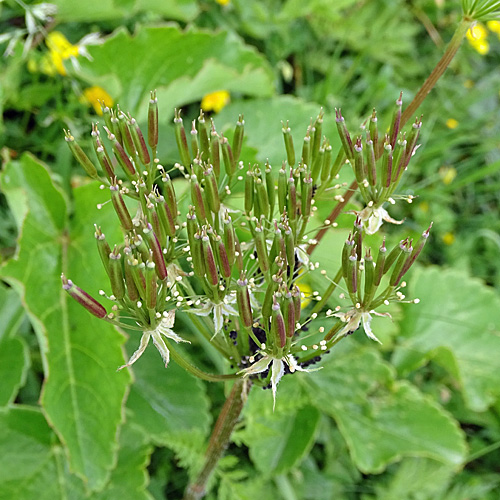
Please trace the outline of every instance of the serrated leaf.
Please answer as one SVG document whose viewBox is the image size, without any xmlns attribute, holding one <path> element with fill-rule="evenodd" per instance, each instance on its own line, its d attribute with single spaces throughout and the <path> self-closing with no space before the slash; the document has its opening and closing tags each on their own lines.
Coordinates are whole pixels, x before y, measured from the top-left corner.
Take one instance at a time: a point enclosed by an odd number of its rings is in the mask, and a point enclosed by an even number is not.
<svg viewBox="0 0 500 500">
<path fill-rule="evenodd" d="M 290 375 L 287 381 L 285 378 L 278 388 L 278 401 L 274 412 L 270 391 L 263 391 L 256 386 L 251 393 L 248 405 L 244 411 L 246 426 L 240 437 L 249 448 L 252 460 L 257 469 L 267 476 L 286 472 L 299 463 L 302 458 L 306 455 L 312 446 L 320 414 L 317 409 L 309 405 L 304 405 L 306 400 L 300 398 L 301 389 Z M 279 404 L 295 393 L 298 397 L 298 402 L 288 402 L 292 404 Z"/>
<path fill-rule="evenodd" d="M 446 464 L 457 466 L 463 462 L 466 452 L 464 436 L 457 423 L 436 404 L 405 381 L 395 381 L 390 365 L 382 361 L 376 352 L 355 349 L 348 354 L 327 361 L 321 371 L 305 376 L 298 374 L 299 379 L 307 387 L 313 404 L 335 419 L 346 442 L 356 466 L 364 473 L 379 473 L 390 463 L 398 460 L 404 456 L 421 456 L 431 458 Z"/>
<path fill-rule="evenodd" d="M 500 356 L 500 300 L 493 290 L 460 271 L 437 268 L 430 268 L 414 274 L 411 280 L 409 294 L 420 299 L 420 304 L 405 307 L 401 327 L 400 343 L 393 354 L 393 362 L 403 375 L 433 359 L 447 368 L 460 384 L 468 407 L 479 412 L 484 411 L 500 397 L 500 387 L 498 383 L 498 360 Z"/>
<path fill-rule="evenodd" d="M 101 21 L 119 19 L 120 21 L 125 17 L 134 17 L 139 13 L 144 12 L 160 14 L 171 19 L 187 21 L 192 19 L 198 12 L 198 7 L 196 3 L 191 0 L 131 0 L 127 1 L 105 0 L 89 0 L 85 2 L 69 2 L 66 0 L 53 0 L 52 3 L 58 7 L 57 18 L 59 22 L 78 22 Z"/>
<path fill-rule="evenodd" d="M 107 39 L 102 45 L 89 48 L 93 61 L 82 60 L 79 76 L 93 84 L 103 86 L 120 104 L 122 109 L 144 116 L 150 90 L 157 89 L 159 111 L 162 121 L 173 115 L 174 107 L 200 100 L 205 94 L 223 89 L 252 96 L 270 96 L 273 92 L 273 74 L 267 61 L 252 48 L 244 45 L 240 39 L 225 32 L 212 33 L 199 30 L 184 31 L 174 26 L 140 27 L 133 37 L 124 30 L 119 30 Z"/>
<path fill-rule="evenodd" d="M 304 138 L 311 119 L 314 121 L 320 110 L 320 105 L 289 96 L 279 96 L 269 99 L 263 98 L 234 102 L 223 109 L 215 118 L 217 129 L 223 130 L 227 128 L 233 129 L 238 114 L 244 114 L 246 145 L 258 151 L 257 158 L 264 162 L 267 158 L 272 166 L 280 166 L 286 157 L 281 121 L 289 121 L 294 143 L 296 162 L 300 160 Z M 331 113 L 324 116 L 323 133 L 331 142 L 335 156 L 340 144 L 334 119 Z"/>
<path fill-rule="evenodd" d="M 85 495 L 83 484 L 77 477 L 68 475 L 64 465 L 64 457 L 60 446 L 52 445 L 56 438 L 39 410 L 26 407 L 13 407 L 0 409 L 0 500 L 34 500 L 56 500 L 66 498 L 77 500 L 83 499 Z"/>
<path fill-rule="evenodd" d="M 75 190 L 75 209 L 72 220 L 72 227 L 68 228 L 66 199 L 54 185 L 46 168 L 29 155 L 24 155 L 18 163 L 8 164 L 2 175 L 1 184 L 12 210 L 19 210 L 14 200 L 25 199 L 28 208 L 21 227 L 18 253 L 2 268 L 2 277 L 12 285 L 21 296 L 37 335 L 41 351 L 45 377 L 41 402 L 48 419 L 66 447 L 72 469 L 86 479 L 91 490 L 102 488 L 115 461 L 116 449 L 115 437 L 122 419 L 122 404 L 130 377 L 126 373 L 116 374 L 116 367 L 124 362 L 121 347 L 124 338 L 109 325 L 96 319 L 78 304 L 70 299 L 61 287 L 60 274 L 62 270 L 80 286 L 95 294 L 98 287 L 96 281 L 104 277 L 93 240 L 92 222 L 111 222 L 114 218 L 111 210 L 98 211 L 94 208 L 103 196 L 97 185 L 93 184 Z"/>
<path fill-rule="evenodd" d="M 133 366 L 135 381 L 131 388 L 127 403 L 127 407 L 132 411 L 131 420 L 143 429 L 155 443 L 168 446 L 173 435 L 188 434 L 196 431 L 202 440 L 207 435 L 211 421 L 209 410 L 209 403 L 203 383 L 191 375 L 172 361 L 166 369 L 156 349 L 150 346 Z M 133 352 L 137 347 L 139 337 L 136 332 L 131 332 L 131 337 L 127 345 L 129 352 Z"/>
</svg>

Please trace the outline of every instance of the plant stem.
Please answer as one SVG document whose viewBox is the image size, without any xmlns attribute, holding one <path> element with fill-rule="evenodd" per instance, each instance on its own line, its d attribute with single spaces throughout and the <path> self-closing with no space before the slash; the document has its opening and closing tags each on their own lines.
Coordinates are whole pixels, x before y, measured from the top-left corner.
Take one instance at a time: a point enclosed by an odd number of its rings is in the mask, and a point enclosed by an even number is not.
<svg viewBox="0 0 500 500">
<path fill-rule="evenodd" d="M 201 470 L 198 474 L 197 478 L 188 485 L 184 495 L 183 500 L 198 500 L 204 497 L 207 483 L 217 464 L 224 452 L 229 442 L 230 437 L 234 429 L 244 405 L 245 399 L 244 395 L 245 381 L 242 379 L 236 380 L 228 397 L 225 402 L 212 432 L 205 456 L 205 461 Z"/>
<path fill-rule="evenodd" d="M 402 128 L 419 107 L 436 84 L 447 68 L 458 50 L 468 30 L 472 26 L 472 21 L 466 19 L 462 19 L 455 32 L 443 55 L 420 89 L 417 93 L 412 101 L 402 114 L 401 119 L 400 128 Z"/>
</svg>

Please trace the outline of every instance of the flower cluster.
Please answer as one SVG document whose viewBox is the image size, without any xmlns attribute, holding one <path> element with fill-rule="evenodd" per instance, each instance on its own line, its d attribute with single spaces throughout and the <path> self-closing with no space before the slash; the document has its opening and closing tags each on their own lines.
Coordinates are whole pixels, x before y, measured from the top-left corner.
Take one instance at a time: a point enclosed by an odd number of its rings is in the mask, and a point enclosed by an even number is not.
<svg viewBox="0 0 500 500">
<path fill-rule="evenodd" d="M 109 314 L 102 305 L 63 276 L 63 288 L 95 316 L 115 324 L 126 323 L 142 333 L 140 345 L 124 368 L 134 364 L 152 340 L 167 365 L 171 353 L 182 360 L 174 343 L 184 340 L 172 330 L 176 313 L 184 314 L 229 362 L 232 378 L 245 377 L 264 388 L 272 388 L 274 397 L 282 375 L 305 370 L 363 322 L 366 335 L 378 341 L 370 327 L 371 316 L 379 306 L 404 299 L 402 278 L 415 261 L 429 236 L 429 229 L 415 245 L 407 238 L 389 252 L 383 243 L 375 262 L 368 248 L 363 257 L 363 234 L 376 232 L 381 223 L 373 223 L 373 217 L 388 217 L 383 206 L 395 189 L 414 152 L 421 122 L 417 119 L 407 140 L 399 131 L 400 100 L 389 133 L 380 143 L 385 153 L 378 159 L 379 138 L 375 113 L 371 117 L 364 144 L 361 138 L 352 141 L 339 110 L 336 119 L 343 146 L 334 160 L 331 144 L 323 135 L 323 110 L 308 127 L 298 160 L 288 122 L 282 125 L 287 160 L 277 170 L 268 163 L 246 165 L 240 160 L 245 124 L 241 114 L 229 141 L 201 111 L 187 133 L 180 111 L 175 110 L 174 129 L 180 160 L 168 173 L 157 157 L 158 136 L 158 105 L 154 91 L 149 102 L 147 134 L 143 134 L 136 120 L 120 110 L 102 106 L 105 135 L 93 124 L 91 136 L 97 163 L 89 158 L 68 130 L 65 138 L 76 159 L 88 174 L 109 189 L 110 199 L 124 233 L 124 241 L 110 245 L 100 227 L 95 228 L 97 247 L 109 279 L 113 308 Z M 303 307 L 304 297 L 297 282 L 319 266 L 308 258 L 307 245 L 313 248 L 316 241 L 308 235 L 318 199 L 332 197 L 342 165 L 351 163 L 367 208 L 356 215 L 354 230 L 345 243 L 339 272 L 322 297 L 313 291 L 314 306 Z M 328 310 L 324 316 L 336 322 L 331 329 L 318 328 L 323 339 L 307 344 L 304 326 L 319 316 L 342 278 L 352 304 L 345 312 Z M 188 180 L 187 202 L 177 198 L 175 176 Z M 238 209 L 231 196 L 234 189 L 244 194 Z M 184 366 L 196 375 L 213 379 L 188 363 Z"/>
<path fill-rule="evenodd" d="M 478 22 L 472 27 L 468 30 L 466 36 L 469 43 L 480 55 L 485 55 L 489 52 L 490 48 L 490 44 L 487 38 L 488 38 L 489 31 L 496 33 L 500 38 L 500 21 L 496 20 L 487 21 L 486 26 L 483 24 Z"/>
</svg>

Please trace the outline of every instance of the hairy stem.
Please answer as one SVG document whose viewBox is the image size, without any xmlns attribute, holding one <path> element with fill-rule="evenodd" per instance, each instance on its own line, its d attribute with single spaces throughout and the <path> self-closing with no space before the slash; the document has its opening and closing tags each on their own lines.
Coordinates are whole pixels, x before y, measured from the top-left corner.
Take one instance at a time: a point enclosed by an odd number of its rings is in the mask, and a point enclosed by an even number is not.
<svg viewBox="0 0 500 500">
<path fill-rule="evenodd" d="M 245 399 L 245 381 L 241 379 L 236 380 L 228 397 L 225 402 L 212 432 L 205 456 L 205 460 L 202 468 L 195 479 L 187 487 L 184 495 L 183 500 L 198 500 L 204 497 L 207 483 L 217 464 L 228 445 L 230 437 L 238 420 L 244 405 Z"/>
</svg>

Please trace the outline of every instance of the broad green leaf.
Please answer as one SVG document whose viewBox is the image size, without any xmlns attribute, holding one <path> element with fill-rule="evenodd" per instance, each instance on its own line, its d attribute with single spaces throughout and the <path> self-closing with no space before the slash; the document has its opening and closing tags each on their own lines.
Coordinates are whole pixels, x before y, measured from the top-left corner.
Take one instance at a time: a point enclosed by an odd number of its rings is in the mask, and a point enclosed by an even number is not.
<svg viewBox="0 0 500 500">
<path fill-rule="evenodd" d="M 27 407 L 13 407 L 0 409 L 0 500 L 34 500 L 57 500 L 67 498 L 74 500 L 81 500 L 85 497 L 83 483 L 75 476 L 70 476 L 65 465 L 65 458 L 60 446 L 53 444 L 57 440 L 42 414 L 39 410 Z"/>
<path fill-rule="evenodd" d="M 358 468 L 365 473 L 379 473 L 390 463 L 398 460 L 404 456 L 419 456 L 431 458 L 446 464 L 458 466 L 464 461 L 466 450 L 464 436 L 457 424 L 444 410 L 405 381 L 395 381 L 393 371 L 389 365 L 381 360 L 379 355 L 374 351 L 354 349 L 326 362 L 322 370 L 315 373 L 297 375 L 309 392 L 312 403 L 335 419 Z"/>
<path fill-rule="evenodd" d="M 198 8 L 197 3 L 192 0 L 129 0 L 125 1 L 109 0 L 89 0 L 85 2 L 74 2 L 66 0 L 53 0 L 51 3 L 55 4 L 58 8 L 57 19 L 61 22 L 81 22 L 113 20 L 117 19 L 121 21 L 125 17 L 135 17 L 139 13 L 145 12 L 159 14 L 171 19 L 187 21 L 193 18 L 198 12 Z"/>
<path fill-rule="evenodd" d="M 92 500 L 122 500 L 128 498 L 135 500 L 151 500 L 151 496 L 147 491 L 148 478 L 147 469 L 153 448 L 148 442 L 148 437 L 143 431 L 127 421 L 120 431 L 118 461 L 111 474 L 109 482 L 104 490 L 92 496 Z"/>
<path fill-rule="evenodd" d="M 480 282 L 457 270 L 444 270 L 440 268 L 430 268 L 414 274 L 410 282 L 409 294 L 421 300 L 419 304 L 405 307 L 401 327 L 400 344 L 394 352 L 393 361 L 400 372 L 406 374 L 432 359 L 446 367 L 457 380 L 463 391 L 465 401 L 471 409 L 479 412 L 484 411 L 500 397 L 500 386 L 498 382 L 498 360 L 500 356 L 500 300 L 493 290 L 485 286 Z"/>
<path fill-rule="evenodd" d="M 304 405 L 305 400 L 301 394 L 301 389 L 290 376 L 280 384 L 278 391 L 278 400 L 274 412 L 270 391 L 264 391 L 256 386 L 251 393 L 248 405 L 244 412 L 246 425 L 241 437 L 250 450 L 250 455 L 257 469 L 265 474 L 273 475 L 286 472 L 299 463 L 302 458 L 308 453 L 313 443 L 320 414 L 317 409 L 309 405 Z M 294 401 L 286 401 L 290 398 L 294 398 L 294 393 L 298 398 Z"/>
<path fill-rule="evenodd" d="M 131 388 L 127 403 L 127 407 L 132 411 L 131 421 L 142 428 L 155 443 L 168 446 L 171 436 L 179 435 L 183 433 L 194 433 L 203 438 L 207 435 L 211 419 L 209 411 L 209 402 L 202 382 L 189 374 L 172 360 L 166 369 L 161 358 L 154 346 L 150 345 L 141 357 L 133 366 L 133 372 L 135 380 Z M 131 332 L 127 347 L 131 354 L 137 347 L 140 336 L 137 332 Z"/>
<path fill-rule="evenodd" d="M 18 296 L 13 288 L 8 288 L 0 284 L 0 398 L 0 407 L 13 402 L 20 387 L 24 384 L 27 371 L 30 363 L 28 347 L 22 338 L 15 336 L 20 324 L 24 318 L 24 312 Z"/>
<path fill-rule="evenodd" d="M 140 27 L 132 37 L 123 29 L 110 36 L 102 45 L 89 48 L 93 61 L 82 60 L 79 76 L 91 83 L 105 88 L 124 110 L 145 115 L 150 90 L 157 89 L 160 116 L 163 121 L 173 115 L 173 108 L 196 101 L 200 101 L 205 94 L 224 89 L 230 92 L 256 96 L 270 96 L 274 91 L 272 70 L 266 60 L 252 48 L 244 45 L 240 39 L 225 32 L 213 33 L 195 30 L 183 31 L 174 25 L 154 28 Z"/>
<path fill-rule="evenodd" d="M 59 276 L 62 270 L 76 283 L 93 295 L 104 284 L 102 267 L 93 242 L 92 222 L 112 227 L 113 214 L 111 206 L 99 212 L 95 209 L 96 203 L 103 200 L 103 192 L 94 184 L 75 189 L 75 211 L 69 229 L 66 201 L 61 193 L 53 184 L 46 168 L 29 155 L 24 155 L 19 162 L 8 164 L 1 178 L 1 185 L 13 210 L 17 211 L 16 199 L 24 200 L 28 209 L 21 225 L 18 253 L 2 270 L 2 277 L 12 285 L 21 296 L 37 335 L 41 351 L 45 377 L 41 401 L 46 416 L 65 446 L 69 457 L 71 469 L 86 479 L 91 490 L 102 488 L 114 463 L 117 449 L 115 438 L 122 419 L 122 402 L 126 393 L 129 377 L 127 373 L 116 374 L 116 367 L 123 363 L 122 344 L 124 338 L 109 325 L 93 317 L 62 290 Z"/>
<path fill-rule="evenodd" d="M 304 137 L 311 120 L 315 120 L 320 110 L 320 105 L 289 96 L 280 96 L 269 99 L 264 98 L 241 101 L 235 101 L 222 110 L 214 119 L 218 130 L 223 130 L 228 128 L 232 130 L 239 114 L 244 114 L 245 126 L 246 145 L 255 148 L 258 152 L 257 157 L 262 163 L 268 159 L 272 166 L 280 166 L 286 157 L 281 121 L 289 121 L 294 143 L 296 162 L 300 161 Z M 334 115 L 327 113 L 324 118 L 323 127 L 323 134 L 331 141 L 335 157 L 339 148 L 340 142 L 336 128 Z"/>
</svg>

